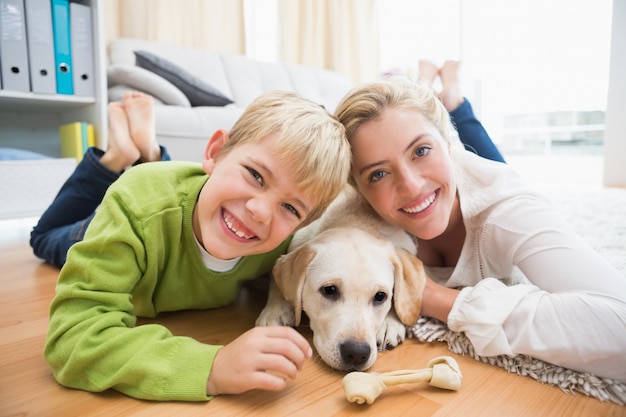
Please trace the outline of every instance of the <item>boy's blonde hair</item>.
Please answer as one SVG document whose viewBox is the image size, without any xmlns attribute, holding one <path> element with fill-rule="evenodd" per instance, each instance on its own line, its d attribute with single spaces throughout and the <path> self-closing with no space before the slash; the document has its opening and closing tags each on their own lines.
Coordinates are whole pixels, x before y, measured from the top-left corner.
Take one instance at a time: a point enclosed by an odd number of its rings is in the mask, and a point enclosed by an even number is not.
<svg viewBox="0 0 626 417">
<path fill-rule="evenodd" d="M 235 150 L 238 144 L 260 141 L 267 136 L 280 131 L 276 144 L 277 158 L 284 163 L 300 189 L 306 194 L 313 197 L 319 203 L 303 222 L 302 226 L 318 218 L 338 194 L 347 182 L 350 168 L 350 151 L 343 125 L 322 106 L 291 92 L 281 91 L 273 91 L 264 94 L 251 103 L 229 132 L 229 138 L 222 149 L 221 154 Z"/>
<path fill-rule="evenodd" d="M 340 122 L 345 126 L 347 139 L 350 144 L 357 129 L 365 122 L 379 118 L 384 111 L 390 108 L 400 108 L 414 110 L 420 113 L 436 127 L 446 141 L 450 142 L 454 128 L 451 123 L 450 117 L 446 109 L 430 87 L 414 82 L 400 76 L 394 76 L 381 80 L 362 84 L 353 88 L 343 99 L 335 113 Z M 354 184 L 351 177 L 350 182 Z M 384 140 L 384 136 L 379 139 Z"/>
</svg>

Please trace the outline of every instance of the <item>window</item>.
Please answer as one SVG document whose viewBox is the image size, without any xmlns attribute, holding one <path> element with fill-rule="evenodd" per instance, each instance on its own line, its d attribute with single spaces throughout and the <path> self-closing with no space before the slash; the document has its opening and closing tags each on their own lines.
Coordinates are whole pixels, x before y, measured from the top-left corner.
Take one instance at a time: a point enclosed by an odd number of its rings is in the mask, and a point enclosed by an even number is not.
<svg viewBox="0 0 626 417">
<path fill-rule="evenodd" d="M 571 149 L 581 145 L 589 145 L 600 152 L 603 134 L 609 70 L 612 0 L 529 0 L 518 2 L 495 0 L 380 0 L 380 74 L 388 72 L 402 73 L 412 78 L 416 78 L 418 60 L 424 58 L 440 64 L 447 59 L 462 60 L 462 90 L 471 101 L 478 116 L 503 152 L 542 152 L 560 147 Z M 271 61 L 278 59 L 279 46 L 277 0 L 245 0 L 248 55 L 257 59 Z"/>
<path fill-rule="evenodd" d="M 257 60 L 270 62 L 278 60 L 279 54 L 278 49 L 279 45 L 278 6 L 277 0 L 244 0 L 244 7 L 246 34 L 246 54 L 250 57 Z"/>
<path fill-rule="evenodd" d="M 612 0 L 527 0 L 523 2 L 503 2 L 499 0 L 445 0 L 434 2 L 426 0 L 386 0 L 381 10 L 381 59 L 383 71 L 402 71 L 411 77 L 416 75 L 417 59 L 424 58 L 440 63 L 447 59 L 459 59 L 463 62 L 462 71 L 463 89 L 489 132 L 504 152 L 552 149 L 557 145 L 601 144 L 608 83 Z"/>
</svg>

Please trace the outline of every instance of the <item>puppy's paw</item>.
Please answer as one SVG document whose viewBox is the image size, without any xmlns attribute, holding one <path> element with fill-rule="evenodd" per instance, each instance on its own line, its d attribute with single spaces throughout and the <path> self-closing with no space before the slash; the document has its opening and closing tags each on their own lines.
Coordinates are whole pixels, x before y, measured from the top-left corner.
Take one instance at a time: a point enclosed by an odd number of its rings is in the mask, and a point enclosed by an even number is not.
<svg viewBox="0 0 626 417">
<path fill-rule="evenodd" d="M 406 326 L 399 320 L 395 314 L 390 313 L 385 319 L 378 331 L 376 339 L 378 349 L 382 351 L 383 350 L 393 348 L 397 346 L 403 342 L 406 336 Z"/>
<path fill-rule="evenodd" d="M 292 307 L 288 303 L 282 304 L 268 305 L 262 310 L 255 323 L 256 326 L 295 326 L 295 313 Z"/>
</svg>

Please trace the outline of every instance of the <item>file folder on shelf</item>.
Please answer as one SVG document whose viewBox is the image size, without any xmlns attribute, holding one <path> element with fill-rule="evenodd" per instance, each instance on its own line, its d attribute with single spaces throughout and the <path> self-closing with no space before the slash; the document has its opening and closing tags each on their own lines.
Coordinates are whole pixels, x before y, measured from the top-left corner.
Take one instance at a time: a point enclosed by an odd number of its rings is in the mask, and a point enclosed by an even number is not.
<svg viewBox="0 0 626 417">
<path fill-rule="evenodd" d="M 29 69 L 26 32 L 26 20 L 24 10 L 24 0 L 0 0 L 0 71 L 2 79 L 2 88 L 6 90 L 11 90 L 27 92 L 30 91 Z"/>
<path fill-rule="evenodd" d="M 32 92 L 46 94 L 57 94 L 56 84 L 55 62 L 52 25 L 51 6 L 50 0 L 25 0 L 28 53 L 30 68 L 30 79 Z"/>
<path fill-rule="evenodd" d="M 70 5 L 70 31 L 73 80 L 74 94 L 78 96 L 95 96 L 94 60 L 93 49 L 93 34 L 91 11 L 91 7 L 87 5 L 73 2 Z"/>
<path fill-rule="evenodd" d="M 70 39 L 71 39 L 70 29 L 69 0 L 51 0 L 54 45 L 55 51 L 56 83 L 57 93 L 74 95 L 73 85 L 72 63 Z"/>
</svg>

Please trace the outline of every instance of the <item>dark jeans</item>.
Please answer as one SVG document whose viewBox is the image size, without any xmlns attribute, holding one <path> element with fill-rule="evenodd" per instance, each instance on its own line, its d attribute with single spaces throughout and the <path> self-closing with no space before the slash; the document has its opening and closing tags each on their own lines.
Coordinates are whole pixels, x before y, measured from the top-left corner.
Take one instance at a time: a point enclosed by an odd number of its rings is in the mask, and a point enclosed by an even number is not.
<svg viewBox="0 0 626 417">
<path fill-rule="evenodd" d="M 87 152 L 72 174 L 64 184 L 50 206 L 41 217 L 31 233 L 30 243 L 35 255 L 60 268 L 65 263 L 68 249 L 75 243 L 83 239 L 85 232 L 95 213 L 107 189 L 121 174 L 111 171 L 100 163 L 100 157 L 104 154 L 102 150 L 92 147 Z M 161 160 L 165 161 L 171 159 L 166 149 L 161 147 Z"/>
<path fill-rule="evenodd" d="M 470 103 L 465 99 L 463 103 L 456 109 L 450 113 L 451 118 L 453 123 L 456 127 L 461 141 L 467 150 L 475 153 L 482 157 L 496 161 L 505 162 L 503 157 L 480 122 L 476 118 Z"/>
</svg>

